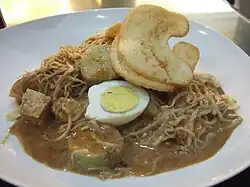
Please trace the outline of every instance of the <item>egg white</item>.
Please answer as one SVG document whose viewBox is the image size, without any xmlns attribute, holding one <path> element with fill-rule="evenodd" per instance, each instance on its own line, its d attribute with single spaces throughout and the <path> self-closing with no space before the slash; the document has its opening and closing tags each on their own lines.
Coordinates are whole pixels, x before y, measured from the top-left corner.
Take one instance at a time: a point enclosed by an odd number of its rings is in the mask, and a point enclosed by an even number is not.
<svg viewBox="0 0 250 187">
<path fill-rule="evenodd" d="M 89 119 L 94 119 L 100 122 L 117 126 L 125 124 L 135 119 L 141 115 L 146 108 L 149 102 L 149 96 L 148 92 L 144 89 L 133 85 L 125 81 L 115 80 L 111 80 L 113 81 L 106 81 L 94 86 L 90 87 L 88 93 L 89 104 L 86 110 L 85 117 Z M 138 97 L 138 104 L 132 109 L 128 111 L 120 113 L 111 113 L 104 110 L 101 105 L 101 96 L 107 89 L 118 86 L 125 86 L 131 89 Z"/>
</svg>

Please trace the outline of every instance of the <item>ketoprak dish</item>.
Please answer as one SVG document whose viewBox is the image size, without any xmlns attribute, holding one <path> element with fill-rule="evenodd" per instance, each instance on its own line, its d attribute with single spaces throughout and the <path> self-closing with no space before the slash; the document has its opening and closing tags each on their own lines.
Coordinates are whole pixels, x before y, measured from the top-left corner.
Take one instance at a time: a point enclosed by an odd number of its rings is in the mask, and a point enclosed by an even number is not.
<svg viewBox="0 0 250 187">
<path fill-rule="evenodd" d="M 243 120 L 236 113 L 238 106 L 236 101 L 224 93 L 218 80 L 212 75 L 208 73 L 194 73 L 196 65 L 199 60 L 199 49 L 188 42 L 179 42 L 171 49 L 168 44 L 169 37 L 182 37 L 188 34 L 189 28 L 188 20 L 183 16 L 153 5 L 143 5 L 137 7 L 130 12 L 122 23 L 117 23 L 104 31 L 91 37 L 78 46 L 62 46 L 58 53 L 45 59 L 39 68 L 31 72 L 26 73 L 13 84 L 9 95 L 17 101 L 17 110 L 9 114 L 8 118 L 16 121 L 10 130 L 11 134 L 17 136 L 23 146 L 26 153 L 36 160 L 52 168 L 70 171 L 85 175 L 97 176 L 102 179 L 109 179 L 130 176 L 146 176 L 181 168 L 207 159 L 212 156 L 222 147 L 233 131 Z"/>
</svg>

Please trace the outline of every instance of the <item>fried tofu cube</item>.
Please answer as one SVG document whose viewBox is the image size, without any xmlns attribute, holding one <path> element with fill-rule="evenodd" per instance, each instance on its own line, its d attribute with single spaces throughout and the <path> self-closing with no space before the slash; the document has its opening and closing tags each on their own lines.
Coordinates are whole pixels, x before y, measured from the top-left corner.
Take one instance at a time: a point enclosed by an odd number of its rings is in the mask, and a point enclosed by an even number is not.
<svg viewBox="0 0 250 187">
<path fill-rule="evenodd" d="M 27 89 L 22 98 L 22 102 L 20 106 L 21 112 L 23 115 L 37 119 L 39 119 L 45 111 L 51 101 L 51 97 L 39 92 L 29 89 Z"/>
<path fill-rule="evenodd" d="M 84 109 L 85 103 L 81 102 L 75 100 L 62 97 L 59 98 L 53 102 L 52 108 L 52 112 L 53 112 L 57 120 L 64 121 L 68 121 L 68 116 L 63 109 L 63 106 L 65 106 L 71 114 L 73 118 L 74 118 L 80 114 Z"/>
</svg>

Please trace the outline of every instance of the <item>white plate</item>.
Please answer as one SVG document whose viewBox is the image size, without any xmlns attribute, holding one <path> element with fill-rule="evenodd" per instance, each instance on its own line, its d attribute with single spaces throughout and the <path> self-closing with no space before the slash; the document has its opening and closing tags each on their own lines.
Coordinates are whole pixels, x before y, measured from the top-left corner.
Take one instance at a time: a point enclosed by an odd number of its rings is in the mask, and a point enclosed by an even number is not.
<svg viewBox="0 0 250 187">
<path fill-rule="evenodd" d="M 235 131 L 231 137 L 220 151 L 213 157 L 208 160 L 198 164 L 174 171 L 150 177 L 132 178 L 127 178 L 115 180 L 109 180 L 104 182 L 92 177 L 86 177 L 71 173 L 54 170 L 46 167 L 25 154 L 16 138 L 12 136 L 8 143 L 0 148 L 0 177 L 5 180 L 18 185 L 28 187 L 109 187 L 137 187 L 141 186 L 146 187 L 164 187 L 168 186 L 173 187 L 201 187 L 215 184 L 233 176 L 245 168 L 250 165 L 250 115 L 248 115 L 250 110 L 250 85 L 250 59 L 242 50 L 226 38 L 207 27 L 190 21 L 191 29 L 189 35 L 183 39 L 195 44 L 200 49 L 201 57 L 197 70 L 210 72 L 217 76 L 223 84 L 224 89 L 238 100 L 241 105 L 240 113 L 244 118 L 244 122 Z M 39 66 L 41 59 L 50 55 L 57 51 L 62 44 L 78 44 L 91 35 L 97 30 L 108 26 L 123 19 L 130 9 L 105 9 L 103 10 L 93 10 L 80 13 L 70 14 L 51 17 L 23 24 L 9 28 L 0 31 L 0 90 L 0 139 L 3 139 L 11 125 L 5 118 L 5 114 L 11 110 L 11 101 L 8 95 L 9 89 L 19 75 L 21 75 L 26 69 L 30 70 Z M 171 40 L 172 44 L 176 40 Z"/>
</svg>

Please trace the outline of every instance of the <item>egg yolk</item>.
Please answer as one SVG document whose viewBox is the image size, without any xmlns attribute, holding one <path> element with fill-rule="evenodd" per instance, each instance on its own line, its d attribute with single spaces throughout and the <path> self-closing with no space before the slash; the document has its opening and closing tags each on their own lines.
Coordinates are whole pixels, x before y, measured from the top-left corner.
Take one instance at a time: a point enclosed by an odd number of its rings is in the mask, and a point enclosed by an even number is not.
<svg viewBox="0 0 250 187">
<path fill-rule="evenodd" d="M 130 110 L 134 108 L 138 103 L 138 96 L 136 93 L 135 94 L 131 88 L 124 86 L 117 86 L 107 89 L 101 96 L 101 104 L 102 108 L 108 112 L 116 113 L 125 112 Z"/>
</svg>

